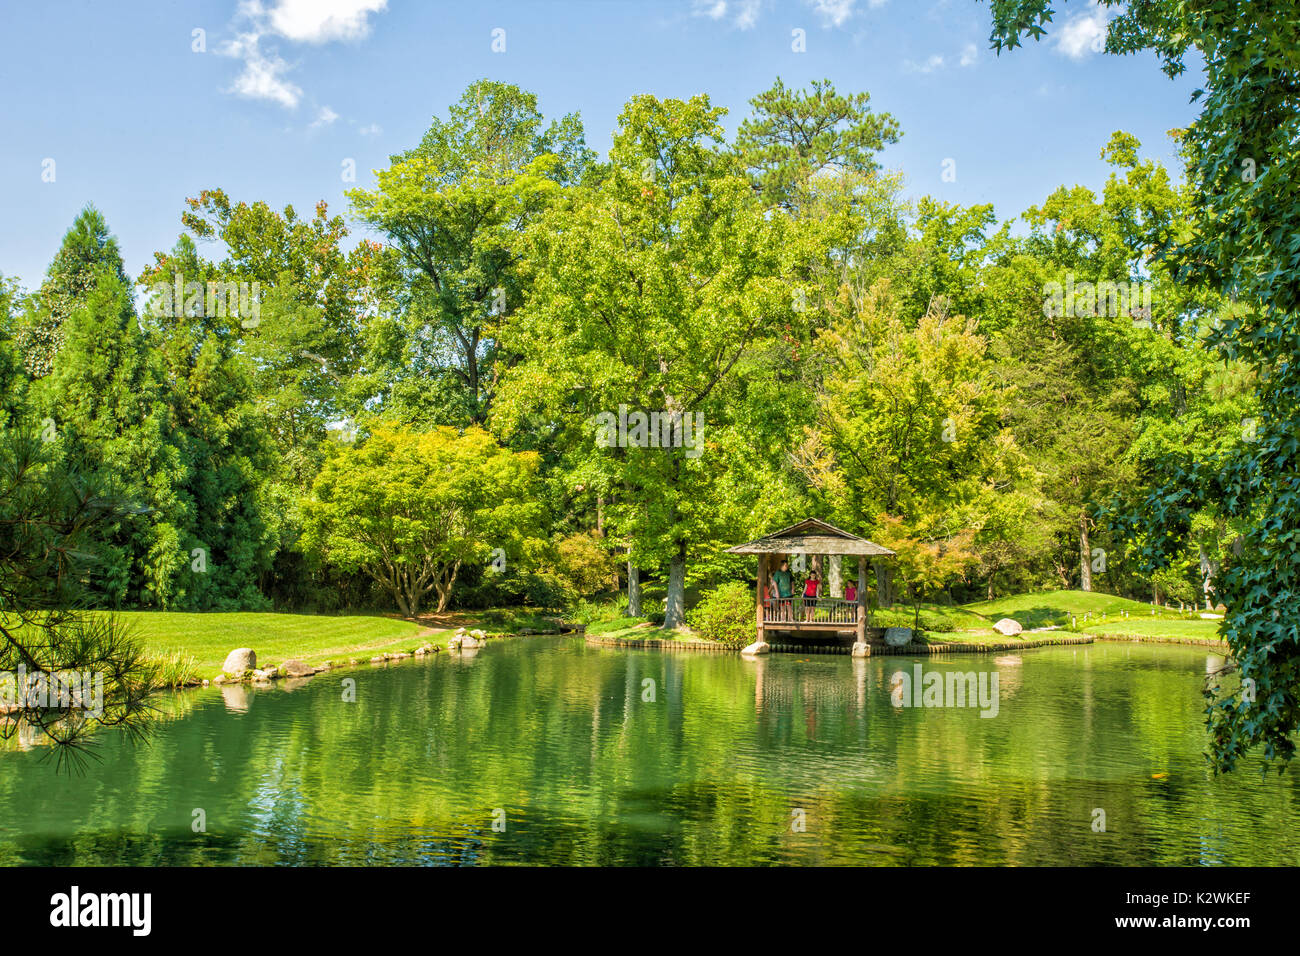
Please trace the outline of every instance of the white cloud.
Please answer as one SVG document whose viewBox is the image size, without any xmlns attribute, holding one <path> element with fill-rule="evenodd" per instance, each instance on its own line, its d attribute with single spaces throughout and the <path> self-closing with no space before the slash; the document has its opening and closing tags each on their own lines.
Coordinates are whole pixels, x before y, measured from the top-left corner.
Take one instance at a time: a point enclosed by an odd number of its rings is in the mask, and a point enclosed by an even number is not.
<svg viewBox="0 0 1300 956">
<path fill-rule="evenodd" d="M 327 106 L 320 108 L 316 119 L 310 124 L 312 128 L 316 128 L 330 125 L 338 119 L 340 115 Z"/>
<path fill-rule="evenodd" d="M 924 74 L 928 74 L 943 68 L 945 64 L 945 58 L 939 54 L 933 54 L 922 63 L 917 63 L 910 60 L 905 60 L 904 65 L 905 69 L 910 72 L 919 72 Z"/>
<path fill-rule="evenodd" d="M 1104 8 L 1099 7 L 1090 13 L 1081 13 L 1068 20 L 1057 35 L 1056 42 L 1056 49 L 1071 59 L 1082 60 L 1094 53 L 1103 51 L 1109 16 Z"/>
<path fill-rule="evenodd" d="M 719 21 L 730 19 L 734 26 L 743 30 L 752 29 L 757 23 L 763 0 L 693 0 L 693 14 Z"/>
<path fill-rule="evenodd" d="M 292 41 L 317 44 L 339 40 L 356 40 L 366 37 L 370 31 L 369 14 L 383 12 L 387 6 L 387 0 L 277 0 L 268 17 L 270 28 L 276 33 Z M 249 5 L 262 10 L 261 0 L 251 0 Z"/>
<path fill-rule="evenodd" d="M 263 40 L 281 38 L 290 42 L 316 45 L 337 41 L 352 41 L 366 37 L 370 30 L 370 14 L 384 12 L 388 0 L 268 0 L 242 0 L 237 9 L 235 20 L 239 32 L 218 51 L 224 55 L 243 60 L 243 69 L 229 91 L 244 97 L 269 101 L 294 110 L 302 99 L 303 90 L 284 76 L 293 68 L 279 54 L 277 49 L 263 49 Z M 325 106 L 312 126 L 327 125 L 338 117 Z"/>
<path fill-rule="evenodd" d="M 361 127 L 358 130 L 359 134 L 363 136 L 379 136 L 382 132 L 382 128 L 377 124 L 372 123 Z"/>
<path fill-rule="evenodd" d="M 825 26 L 842 26 L 853 14 L 856 0 L 805 0 L 805 4 L 812 8 L 815 13 L 820 16 Z M 869 3 L 873 7 L 880 5 L 873 0 Z"/>
<path fill-rule="evenodd" d="M 959 62 L 960 67 L 967 67 L 972 65 L 977 62 L 978 56 L 977 46 L 973 43 L 968 43 L 963 49 Z"/>
<path fill-rule="evenodd" d="M 255 34 L 241 34 L 221 51 L 227 55 L 241 58 L 244 62 L 244 68 L 235 80 L 230 92 L 247 98 L 268 100 L 290 109 L 296 108 L 302 96 L 302 89 L 282 76 L 289 70 L 289 65 L 277 55 L 263 53 L 259 46 L 259 37 Z"/>
</svg>

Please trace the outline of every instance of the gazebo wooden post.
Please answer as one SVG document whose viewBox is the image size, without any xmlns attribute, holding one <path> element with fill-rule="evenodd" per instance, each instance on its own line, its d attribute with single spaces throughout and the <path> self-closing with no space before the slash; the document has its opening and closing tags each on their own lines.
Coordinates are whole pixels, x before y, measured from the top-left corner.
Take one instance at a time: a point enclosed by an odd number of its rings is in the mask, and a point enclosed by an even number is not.
<svg viewBox="0 0 1300 956">
<path fill-rule="evenodd" d="M 756 638 L 759 642 L 764 640 L 764 599 L 768 586 L 767 576 L 768 570 L 768 554 L 758 554 L 756 609 Z"/>
<path fill-rule="evenodd" d="M 865 556 L 858 556 L 858 576 L 857 599 L 858 606 L 857 623 L 857 642 L 866 643 L 866 632 L 868 608 L 866 597 L 866 589 L 867 579 L 866 574 L 867 562 Z"/>
</svg>

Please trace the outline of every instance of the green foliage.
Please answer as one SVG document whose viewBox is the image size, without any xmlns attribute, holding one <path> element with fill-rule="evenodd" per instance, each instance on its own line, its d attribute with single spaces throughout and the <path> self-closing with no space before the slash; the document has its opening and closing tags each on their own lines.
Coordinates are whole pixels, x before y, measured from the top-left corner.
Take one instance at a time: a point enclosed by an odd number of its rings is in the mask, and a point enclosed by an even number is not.
<svg viewBox="0 0 1300 956">
<path fill-rule="evenodd" d="M 741 648 L 753 642 L 756 633 L 755 612 L 755 597 L 753 591 L 739 582 L 729 582 L 705 593 L 687 616 L 691 628 L 703 638 L 735 648 Z"/>
<path fill-rule="evenodd" d="M 801 206 L 813 177 L 825 171 L 853 171 L 873 174 L 879 167 L 873 156 L 902 135 L 898 123 L 890 113 L 876 114 L 869 109 L 870 95 L 864 92 L 845 96 L 837 93 L 831 80 L 813 81 L 808 91 L 787 89 L 779 77 L 771 88 L 750 100 L 754 114 L 741 123 L 736 138 L 736 151 L 752 176 L 766 203 L 791 207 Z"/>
<path fill-rule="evenodd" d="M 1207 716 L 1213 739 L 1212 762 L 1217 770 L 1230 770 L 1254 747 L 1285 765 L 1295 755 L 1294 729 L 1300 721 L 1300 647 L 1293 612 L 1300 595 L 1300 568 L 1293 556 L 1300 538 L 1300 483 L 1295 462 L 1300 451 L 1300 371 L 1293 358 L 1300 349 L 1300 207 L 1296 191 L 1300 176 L 1300 30 L 1292 4 L 1275 0 L 1130 0 L 1109 25 L 1106 50 L 1116 54 L 1153 50 L 1170 77 L 1182 73 L 1189 52 L 1203 59 L 1205 82 L 1195 95 L 1202 112 L 1182 135 L 1189 190 L 1189 228 L 1173 235 L 1152 229 L 1149 239 L 1180 284 L 1218 294 L 1237 306 L 1225 312 L 1209 340 L 1225 362 L 1244 362 L 1258 377 L 1259 416 L 1245 440 L 1217 454 L 1198 456 L 1192 451 L 1172 452 L 1153 468 L 1160 483 L 1148 494 L 1138 494 L 1117 521 L 1140 546 L 1139 555 L 1148 571 L 1157 571 L 1174 561 L 1197 512 L 1213 507 L 1242 530 L 1231 562 L 1216 582 L 1216 592 L 1230 609 L 1223 626 L 1242 685 L 1254 688 L 1249 696 L 1213 681 L 1207 689 Z M 994 44 L 999 49 L 1016 46 L 1022 34 L 1040 38 L 1053 14 L 1046 0 L 993 0 Z"/>
<path fill-rule="evenodd" d="M 438 612 L 445 610 L 462 564 L 488 562 L 493 548 L 518 551 L 522 540 L 541 518 L 533 495 L 537 456 L 502 450 L 483 429 L 471 428 L 460 434 L 447 427 L 424 433 L 384 426 L 356 447 L 339 446 L 326 462 L 314 484 L 312 498 L 304 504 L 304 545 L 309 554 L 346 572 L 366 574 L 387 590 L 405 617 L 417 615 L 427 593 L 436 592 Z"/>
<path fill-rule="evenodd" d="M 572 594 L 585 597 L 608 589 L 615 568 L 603 540 L 594 532 L 582 532 L 562 538 L 555 544 L 556 558 L 555 573 L 562 583 Z"/>
</svg>

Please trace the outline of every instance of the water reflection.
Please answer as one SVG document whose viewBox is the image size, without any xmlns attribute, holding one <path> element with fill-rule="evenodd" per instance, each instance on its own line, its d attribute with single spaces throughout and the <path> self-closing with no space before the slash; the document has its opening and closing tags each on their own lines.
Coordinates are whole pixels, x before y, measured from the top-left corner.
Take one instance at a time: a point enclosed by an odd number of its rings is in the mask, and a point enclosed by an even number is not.
<svg viewBox="0 0 1300 956">
<path fill-rule="evenodd" d="M 1208 662 L 1203 650 L 1149 644 L 1048 648 L 1018 654 L 912 658 L 769 655 L 749 662 L 732 655 L 666 653 L 589 647 L 576 638 L 505 641 L 477 652 L 320 674 L 292 691 L 227 686 L 178 695 L 152 746 L 134 747 L 103 734 L 103 759 L 72 781 L 19 749 L 0 753 L 0 863 L 330 863 L 931 864 L 1300 864 L 1295 775 L 1262 779 L 1252 769 L 1218 780 L 1205 771 L 1200 689 Z M 943 687 L 939 706 L 895 706 L 890 693 L 897 674 L 919 669 Z M 953 705 L 949 688 L 997 675 L 997 709 Z M 206 811 L 207 832 L 190 829 L 195 806 Z M 1091 828 L 1098 807 L 1106 810 L 1106 833 Z M 790 830 L 794 810 L 802 811 L 806 831 Z M 492 829 L 496 811 L 504 811 L 505 832 Z"/>
</svg>

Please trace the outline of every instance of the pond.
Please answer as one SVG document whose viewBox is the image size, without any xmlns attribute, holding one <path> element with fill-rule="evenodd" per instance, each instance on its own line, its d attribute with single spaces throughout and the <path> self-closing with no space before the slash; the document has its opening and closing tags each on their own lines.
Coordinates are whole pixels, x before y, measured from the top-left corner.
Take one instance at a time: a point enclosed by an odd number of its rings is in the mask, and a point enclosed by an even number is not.
<svg viewBox="0 0 1300 956">
<path fill-rule="evenodd" d="M 751 662 L 732 655 L 599 648 L 564 637 L 502 640 L 474 654 L 323 673 L 292 689 L 208 688 L 174 696 L 150 744 L 132 745 L 113 731 L 99 735 L 98 756 L 80 776 L 57 772 L 45 746 L 0 751 L 0 864 L 869 864 L 1011 864 L 1300 865 L 1300 784 L 1294 771 L 1262 779 L 1255 763 L 1230 777 L 1214 779 L 1205 767 L 1201 690 L 1204 673 L 1220 660 L 1204 649 L 1113 643 L 939 659 L 774 655 Z M 927 687 L 950 671 L 967 673 L 997 700 L 932 695 L 907 697 L 897 672 Z"/>
</svg>

